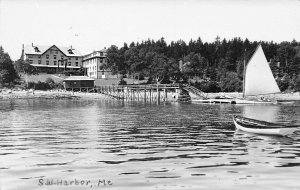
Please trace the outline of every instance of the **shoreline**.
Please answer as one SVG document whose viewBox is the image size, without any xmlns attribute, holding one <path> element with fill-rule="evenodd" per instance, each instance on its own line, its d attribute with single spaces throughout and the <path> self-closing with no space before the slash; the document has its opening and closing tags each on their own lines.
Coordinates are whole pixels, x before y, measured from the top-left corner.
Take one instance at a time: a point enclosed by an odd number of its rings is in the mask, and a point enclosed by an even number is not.
<svg viewBox="0 0 300 190">
<path fill-rule="evenodd" d="M 65 98 L 70 99 L 110 99 L 112 98 L 106 95 L 97 93 L 75 92 L 68 91 L 62 90 L 50 90 L 46 91 L 40 90 L 15 90 L 5 89 L 7 90 L 2 89 L 0 92 L 0 100 L 17 99 L 32 99 L 36 98 L 55 99 L 61 99 Z M 281 101 L 300 101 L 300 92 L 296 92 L 292 93 L 283 93 L 271 95 L 265 95 L 264 97 L 271 99 L 275 99 Z M 237 98 L 242 98 L 242 93 L 238 92 L 220 92 L 218 93 L 206 93 L 207 97 L 209 99 L 223 96 Z M 196 100 L 200 98 L 190 93 L 191 99 L 192 99 Z"/>
<path fill-rule="evenodd" d="M 300 92 L 293 92 L 289 93 L 282 93 L 266 95 L 257 96 L 257 97 L 253 97 L 254 99 L 258 97 L 263 97 L 270 99 L 275 99 L 279 101 L 300 101 Z M 220 92 L 216 93 L 206 93 L 208 99 L 213 99 L 219 96 L 220 97 L 227 96 L 225 97 L 230 97 L 234 98 L 241 99 L 243 98 L 241 92 Z M 190 94 L 192 99 L 200 99 L 194 95 Z"/>
<path fill-rule="evenodd" d="M 108 98 L 108 97 L 102 94 L 96 93 L 73 92 L 62 90 L 51 90 L 47 91 L 37 90 L 7 90 L 5 91 L 0 93 L 0 100 L 19 99 L 34 99 L 38 98 L 51 99 L 82 99 L 80 98 L 87 99 L 103 99 Z"/>
</svg>

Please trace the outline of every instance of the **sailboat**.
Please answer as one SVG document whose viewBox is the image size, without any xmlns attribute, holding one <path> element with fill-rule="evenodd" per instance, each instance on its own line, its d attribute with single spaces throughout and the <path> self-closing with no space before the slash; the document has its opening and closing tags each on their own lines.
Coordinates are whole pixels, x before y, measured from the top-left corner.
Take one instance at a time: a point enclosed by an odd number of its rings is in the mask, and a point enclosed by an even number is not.
<svg viewBox="0 0 300 190">
<path fill-rule="evenodd" d="M 243 98 L 218 98 L 214 99 L 196 100 L 193 102 L 204 103 L 218 103 L 241 104 L 250 104 L 265 103 L 263 104 L 270 103 L 276 103 L 276 102 L 265 99 L 264 96 L 281 92 L 276 82 L 262 48 L 260 43 L 246 66 L 245 61 L 244 62 L 244 68 L 243 91 Z M 258 96 L 261 99 L 257 99 Z"/>
<path fill-rule="evenodd" d="M 259 100 L 247 100 L 246 97 L 249 96 L 262 96 L 281 92 L 274 78 L 261 46 L 260 44 L 254 53 L 245 69 L 244 75 L 243 94 L 244 99 L 240 100 L 236 99 L 237 103 L 243 104 L 264 103 L 274 103 L 273 101 Z M 273 123 L 265 121 L 234 115 L 233 117 L 233 121 L 237 129 L 248 132 L 253 133 L 267 135 L 281 135 L 283 136 L 291 134 L 300 128 L 300 125 L 291 125 L 280 123 Z"/>
<path fill-rule="evenodd" d="M 248 66 L 244 66 L 244 70 L 243 91 L 243 99 L 236 99 L 236 104 L 243 104 L 264 103 L 274 103 L 276 102 L 265 99 L 264 96 L 272 94 L 280 93 L 280 90 L 276 82 L 264 53 L 262 48 L 260 44 L 259 44 L 256 50 L 249 61 L 247 65 Z M 249 100 L 251 96 L 257 97 L 260 96 L 260 99 L 256 100 Z"/>
</svg>

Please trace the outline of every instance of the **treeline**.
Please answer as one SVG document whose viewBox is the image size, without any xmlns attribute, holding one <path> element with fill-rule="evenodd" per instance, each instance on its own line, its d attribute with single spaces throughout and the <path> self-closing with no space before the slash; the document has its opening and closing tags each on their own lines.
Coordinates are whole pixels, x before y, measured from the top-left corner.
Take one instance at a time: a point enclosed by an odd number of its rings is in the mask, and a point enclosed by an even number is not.
<svg viewBox="0 0 300 190">
<path fill-rule="evenodd" d="M 261 44 L 271 68 L 281 90 L 300 91 L 300 42 L 295 41 L 278 43 L 270 42 L 251 42 L 247 39 L 243 40 L 239 38 L 235 38 L 228 40 L 217 37 L 213 43 L 202 42 L 201 37 L 196 40 L 191 40 L 187 43 L 181 40 L 167 44 L 163 37 L 157 41 L 150 40 L 128 44 L 124 43 L 123 47 L 118 47 L 113 45 L 107 49 L 107 68 L 111 69 L 115 74 L 129 75 L 138 79 L 148 77 L 148 83 L 156 83 L 157 81 L 161 83 L 182 82 L 188 82 L 206 92 L 216 92 L 221 91 L 225 92 L 238 91 L 242 91 L 242 85 L 244 64 L 244 60 L 247 62 L 251 57 L 259 43 Z"/>
</svg>

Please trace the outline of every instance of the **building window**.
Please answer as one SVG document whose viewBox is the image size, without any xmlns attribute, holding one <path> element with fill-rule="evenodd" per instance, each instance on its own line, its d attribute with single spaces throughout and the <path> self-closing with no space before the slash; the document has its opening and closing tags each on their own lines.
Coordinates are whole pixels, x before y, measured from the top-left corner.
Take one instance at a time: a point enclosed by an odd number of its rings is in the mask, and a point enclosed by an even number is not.
<svg viewBox="0 0 300 190">
<path fill-rule="evenodd" d="M 78 66 L 78 62 L 76 62 L 76 66 Z"/>
<path fill-rule="evenodd" d="M 64 59 L 64 57 L 65 56 L 61 55 L 61 59 Z"/>
<path fill-rule="evenodd" d="M 38 64 L 41 64 L 41 60 L 38 60 Z"/>
<path fill-rule="evenodd" d="M 64 64 L 62 61 L 61 63 L 62 67 Z"/>
<path fill-rule="evenodd" d="M 55 53 L 58 54 L 58 50 L 56 50 Z"/>
<path fill-rule="evenodd" d="M 100 56 L 103 56 L 103 52 L 100 52 Z"/>
<path fill-rule="evenodd" d="M 100 63 L 103 63 L 103 59 L 100 59 Z"/>
<path fill-rule="evenodd" d="M 54 65 L 58 64 L 57 63 L 57 61 L 54 61 Z"/>
<path fill-rule="evenodd" d="M 49 60 L 47 60 L 46 63 L 46 65 L 49 65 Z"/>
<path fill-rule="evenodd" d="M 76 60 L 78 60 L 78 57 L 76 57 Z"/>
<path fill-rule="evenodd" d="M 29 63 L 32 64 L 33 62 L 33 60 L 29 60 Z"/>
<path fill-rule="evenodd" d="M 28 58 L 33 58 L 33 56 L 32 55 L 28 55 Z"/>
<path fill-rule="evenodd" d="M 41 58 L 41 55 L 39 55 L 38 58 Z"/>
<path fill-rule="evenodd" d="M 69 60 L 71 60 L 71 57 L 69 57 Z"/>
<path fill-rule="evenodd" d="M 46 54 L 46 59 L 49 59 L 49 54 Z"/>
<path fill-rule="evenodd" d="M 71 62 L 68 62 L 69 66 L 71 66 Z"/>
<path fill-rule="evenodd" d="M 54 59 L 56 59 L 56 55 L 54 55 Z"/>
</svg>

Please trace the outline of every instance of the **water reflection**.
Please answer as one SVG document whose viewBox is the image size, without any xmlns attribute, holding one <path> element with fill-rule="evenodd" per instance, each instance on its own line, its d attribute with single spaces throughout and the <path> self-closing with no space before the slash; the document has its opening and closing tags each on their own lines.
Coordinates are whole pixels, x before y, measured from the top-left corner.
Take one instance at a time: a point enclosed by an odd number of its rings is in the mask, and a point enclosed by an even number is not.
<svg viewBox="0 0 300 190">
<path fill-rule="evenodd" d="M 277 121 L 279 112 L 281 107 L 276 105 L 248 105 L 243 107 L 243 115 L 246 117 L 250 118 L 254 118 L 258 120 L 262 120 L 271 122 L 275 122 Z"/>
</svg>

